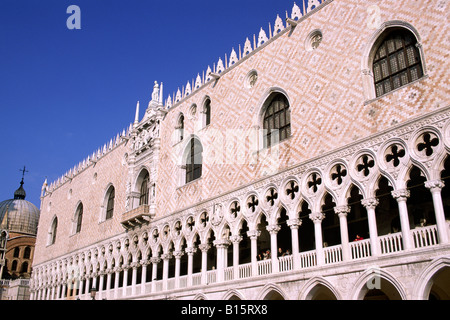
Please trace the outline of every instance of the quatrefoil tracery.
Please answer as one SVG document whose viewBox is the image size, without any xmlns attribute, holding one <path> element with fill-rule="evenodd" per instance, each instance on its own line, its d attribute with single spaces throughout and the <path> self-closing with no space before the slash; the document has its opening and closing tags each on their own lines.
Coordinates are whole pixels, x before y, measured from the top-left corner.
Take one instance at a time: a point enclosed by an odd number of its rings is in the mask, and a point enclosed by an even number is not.
<svg viewBox="0 0 450 320">
<path fill-rule="evenodd" d="M 237 217 L 241 210 L 240 205 L 238 201 L 234 201 L 231 205 L 230 208 L 230 215 L 234 220 Z"/>
<path fill-rule="evenodd" d="M 271 188 L 268 192 L 266 196 L 266 200 L 269 205 L 272 206 L 274 205 L 276 200 L 278 199 L 278 195 L 277 191 L 273 188 Z"/>
<path fill-rule="evenodd" d="M 259 204 L 259 200 L 258 199 L 256 196 L 252 195 L 253 196 L 250 196 L 247 202 L 247 205 L 251 212 L 254 213 L 256 210 Z"/>
<path fill-rule="evenodd" d="M 344 165 L 338 164 L 332 168 L 330 176 L 333 182 L 334 181 L 337 185 L 341 185 L 343 181 L 343 180 L 347 175 L 347 171 Z"/>
<path fill-rule="evenodd" d="M 322 181 L 321 176 L 317 173 L 312 173 L 309 177 L 307 183 L 307 187 L 314 193 L 316 193 L 317 192 L 319 187 L 322 183 Z"/>
<path fill-rule="evenodd" d="M 287 184 L 286 191 L 286 195 L 292 200 L 294 200 L 296 196 L 296 195 L 299 191 L 299 187 L 296 181 L 292 180 Z"/>
<path fill-rule="evenodd" d="M 427 132 L 420 136 L 418 140 L 417 147 L 417 151 L 418 149 L 419 153 L 429 157 L 433 155 L 435 151 L 435 148 L 438 147 L 440 142 L 438 137 L 435 134 Z"/>
<path fill-rule="evenodd" d="M 359 158 L 357 163 L 356 166 L 357 171 L 363 175 L 364 177 L 368 177 L 370 175 L 371 171 L 372 168 L 375 167 L 375 162 L 373 158 L 369 155 L 364 155 Z"/>
<path fill-rule="evenodd" d="M 388 164 L 392 164 L 394 167 L 398 167 L 400 165 L 401 159 L 405 157 L 406 155 L 406 151 L 401 145 L 395 144 L 390 147 L 389 147 L 385 157 L 385 159 Z"/>
</svg>

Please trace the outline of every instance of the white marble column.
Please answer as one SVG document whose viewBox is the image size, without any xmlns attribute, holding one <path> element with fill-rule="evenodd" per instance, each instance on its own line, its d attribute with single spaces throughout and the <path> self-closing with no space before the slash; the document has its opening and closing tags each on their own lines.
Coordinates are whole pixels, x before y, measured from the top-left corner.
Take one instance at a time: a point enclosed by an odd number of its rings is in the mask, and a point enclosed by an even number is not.
<svg viewBox="0 0 450 320">
<path fill-rule="evenodd" d="M 188 287 L 191 286 L 192 286 L 193 282 L 192 278 L 193 272 L 193 261 L 194 255 L 197 249 L 193 247 L 190 247 L 186 249 L 186 253 L 188 254 L 188 279 L 187 283 Z"/>
<path fill-rule="evenodd" d="M 290 219 L 286 221 L 291 230 L 292 253 L 293 257 L 293 266 L 294 270 L 296 270 L 300 269 L 299 256 L 299 247 L 298 230 L 301 225 L 302 221 L 299 219 Z"/>
<path fill-rule="evenodd" d="M 172 257 L 172 253 L 162 254 L 161 258 L 163 261 L 163 291 L 166 291 L 168 288 L 168 284 L 169 266 L 169 261 Z"/>
<path fill-rule="evenodd" d="M 115 267 L 114 271 L 115 271 L 114 291 L 114 299 L 117 299 L 119 294 L 119 287 L 120 273 L 123 269 L 120 267 Z"/>
<path fill-rule="evenodd" d="M 134 296 L 136 294 L 136 290 L 137 274 L 137 268 L 139 267 L 139 263 L 138 262 L 134 262 L 131 264 L 132 272 L 132 282 L 131 287 L 132 285 L 132 290 L 131 294 Z"/>
<path fill-rule="evenodd" d="M 182 251 L 175 251 L 173 255 L 174 255 L 175 259 L 175 288 L 179 288 L 180 286 L 180 270 L 181 258 L 184 254 L 184 252 Z"/>
<path fill-rule="evenodd" d="M 367 211 L 370 240 L 371 250 L 371 256 L 378 256 L 381 254 L 379 241 L 378 240 L 378 235 L 376 217 L 375 213 L 375 209 L 379 203 L 378 199 L 374 198 L 368 198 L 370 199 L 365 199 L 360 203 L 365 207 Z"/>
<path fill-rule="evenodd" d="M 393 196 L 397 201 L 399 209 L 399 213 L 402 232 L 402 235 L 404 250 L 408 250 L 413 248 L 413 242 L 411 233 L 408 213 L 407 206 L 407 200 L 410 196 L 410 191 L 406 189 L 398 190 L 392 191 Z"/>
<path fill-rule="evenodd" d="M 234 235 L 236 236 L 232 236 L 230 239 L 233 245 L 233 268 L 234 278 L 235 280 L 239 279 L 239 245 L 243 238 L 243 237 L 239 235 Z"/>
<path fill-rule="evenodd" d="M 224 280 L 224 271 L 226 267 L 225 262 L 226 264 L 226 259 L 227 260 L 225 256 L 227 251 L 226 252 L 226 248 L 230 245 L 230 241 L 225 239 L 222 239 L 214 241 L 214 245 L 216 246 L 217 252 L 217 282 L 223 282 Z"/>
<path fill-rule="evenodd" d="M 147 279 L 147 267 L 150 263 L 150 261 L 146 260 L 141 260 L 140 263 L 142 266 L 141 283 L 141 289 L 140 293 L 143 294 L 147 293 L 145 291 Z"/>
<path fill-rule="evenodd" d="M 347 216 L 350 212 L 350 207 L 348 206 L 340 206 L 334 208 L 335 214 L 337 214 L 339 218 L 340 224 L 341 243 L 342 249 L 343 261 L 347 261 L 351 259 L 349 242 L 348 229 L 347 220 Z"/>
<path fill-rule="evenodd" d="M 310 213 L 309 218 L 313 221 L 314 225 L 315 237 L 316 257 L 317 265 L 323 265 L 325 261 L 324 257 L 323 244 L 322 229 L 321 225 L 322 221 L 325 217 L 324 213 L 319 212 L 315 212 L 317 213 Z"/>
<path fill-rule="evenodd" d="M 424 186 L 429 189 L 432 194 L 434 208 L 436 220 L 436 224 L 438 233 L 439 241 L 440 244 L 448 243 L 449 239 L 449 229 L 445 219 L 445 214 L 442 201 L 441 190 L 445 187 L 445 183 L 440 180 L 435 180 L 431 181 L 427 181 Z"/>
<path fill-rule="evenodd" d="M 152 287 L 152 293 L 156 291 L 156 287 L 157 271 L 157 267 L 159 262 L 160 264 L 161 259 L 158 257 L 153 257 L 151 258 L 152 268 L 152 284 L 151 289 Z"/>
<path fill-rule="evenodd" d="M 128 265 L 124 265 L 126 266 L 123 266 L 124 273 L 123 278 L 122 297 L 126 297 L 126 291 L 128 284 L 128 273 L 130 266 Z"/>
<path fill-rule="evenodd" d="M 251 230 L 253 231 L 248 231 L 247 234 L 251 241 L 251 260 L 252 272 L 252 276 L 256 276 L 258 275 L 257 262 L 257 239 L 259 236 L 261 232 L 257 230 Z"/>
<path fill-rule="evenodd" d="M 279 271 L 278 254 L 277 235 L 281 228 L 279 225 L 275 224 L 271 225 L 267 225 L 267 231 L 269 232 L 271 240 L 271 253 L 272 269 L 272 273 L 276 273 Z"/>
<path fill-rule="evenodd" d="M 211 246 L 209 245 L 211 244 L 202 244 L 198 246 L 202 253 L 202 266 L 201 270 L 202 276 L 202 284 L 206 285 L 207 283 L 207 253 Z"/>
</svg>

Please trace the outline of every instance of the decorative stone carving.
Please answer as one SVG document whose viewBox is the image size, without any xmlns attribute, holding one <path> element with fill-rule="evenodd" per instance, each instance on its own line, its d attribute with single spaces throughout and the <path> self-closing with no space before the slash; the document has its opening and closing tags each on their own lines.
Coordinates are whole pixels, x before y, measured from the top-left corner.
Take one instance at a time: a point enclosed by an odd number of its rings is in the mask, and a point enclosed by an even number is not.
<svg viewBox="0 0 450 320">
<path fill-rule="evenodd" d="M 222 222 L 223 218 L 223 208 L 222 204 L 215 204 L 214 207 L 213 215 L 211 219 L 211 223 L 213 226 L 217 226 Z"/>
</svg>

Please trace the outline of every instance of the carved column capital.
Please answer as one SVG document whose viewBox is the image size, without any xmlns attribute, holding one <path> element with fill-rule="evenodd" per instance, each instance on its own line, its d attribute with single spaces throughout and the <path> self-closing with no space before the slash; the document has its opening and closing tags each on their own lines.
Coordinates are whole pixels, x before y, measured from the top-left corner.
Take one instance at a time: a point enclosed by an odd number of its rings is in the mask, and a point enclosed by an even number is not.
<svg viewBox="0 0 450 320">
<path fill-rule="evenodd" d="M 309 216 L 310 219 L 315 223 L 321 223 L 322 221 L 325 217 L 325 215 L 321 212 L 314 212 L 316 213 L 311 213 Z"/>
<path fill-rule="evenodd" d="M 292 229 L 298 229 L 302 224 L 302 220 L 300 219 L 291 219 L 287 220 L 287 225 Z"/>
<path fill-rule="evenodd" d="M 425 183 L 425 187 L 429 189 L 430 189 L 431 192 L 440 192 L 445 186 L 445 182 L 441 180 L 432 180 L 430 181 L 426 181 Z"/>
<path fill-rule="evenodd" d="M 151 262 L 150 260 L 140 260 L 140 264 L 143 266 L 146 266 L 152 263 Z"/>
<path fill-rule="evenodd" d="M 281 229 L 281 227 L 280 226 L 276 224 L 271 224 L 273 225 L 268 225 L 266 229 L 267 229 L 267 230 L 270 234 L 274 234 L 276 235 Z"/>
<path fill-rule="evenodd" d="M 350 207 L 345 205 L 346 206 L 342 206 L 336 207 L 334 208 L 335 214 L 336 214 L 340 217 L 346 217 L 350 212 Z"/>
<path fill-rule="evenodd" d="M 257 239 L 257 237 L 259 237 L 261 233 L 261 231 L 255 230 L 251 230 L 247 232 L 248 237 L 251 239 Z"/>
<path fill-rule="evenodd" d="M 161 259 L 158 257 L 151 257 L 150 260 L 152 264 L 156 264 L 160 263 Z"/>
<path fill-rule="evenodd" d="M 229 240 L 223 239 L 221 240 L 215 240 L 214 242 L 214 246 L 215 244 L 216 248 L 227 248 L 230 244 L 231 242 Z"/>
<path fill-rule="evenodd" d="M 406 201 L 410 196 L 410 191 L 406 189 L 402 189 L 400 190 L 396 190 L 392 191 L 392 196 L 398 201 Z"/>
<path fill-rule="evenodd" d="M 201 244 L 198 246 L 201 251 L 203 252 L 207 252 L 211 247 L 211 245 L 209 244 Z"/>
<path fill-rule="evenodd" d="M 176 258 L 174 259 L 179 259 L 184 255 L 184 251 L 180 251 L 182 250 L 178 251 L 175 251 L 173 254 L 173 256 Z"/>
<path fill-rule="evenodd" d="M 366 199 L 363 199 L 361 202 L 362 205 L 367 209 L 374 209 L 378 206 L 379 202 L 379 200 L 375 198 L 370 198 Z"/>
<path fill-rule="evenodd" d="M 169 252 L 169 253 L 162 254 L 161 257 L 162 260 L 170 260 L 173 256 L 173 254 Z"/>
<path fill-rule="evenodd" d="M 185 252 L 189 255 L 194 255 L 197 250 L 198 249 L 193 247 L 190 247 L 186 248 Z"/>
<path fill-rule="evenodd" d="M 231 236 L 230 239 L 232 243 L 238 243 L 242 241 L 243 237 L 239 235 L 233 235 L 235 236 Z"/>
</svg>

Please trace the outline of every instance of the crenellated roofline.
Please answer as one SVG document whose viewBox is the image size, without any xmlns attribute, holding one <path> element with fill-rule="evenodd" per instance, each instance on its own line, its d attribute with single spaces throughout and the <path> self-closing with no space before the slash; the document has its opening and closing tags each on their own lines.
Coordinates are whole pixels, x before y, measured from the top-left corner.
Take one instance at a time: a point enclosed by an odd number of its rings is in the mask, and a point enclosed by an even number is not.
<svg viewBox="0 0 450 320">
<path fill-rule="evenodd" d="M 207 70 L 202 72 L 202 76 L 198 73 L 196 79 L 193 79 L 170 95 L 164 101 L 164 105 L 166 109 L 173 109 L 180 105 L 189 97 L 207 85 L 212 81 L 216 81 L 221 77 L 277 39 L 282 35 L 288 32 L 297 26 L 301 22 L 333 1 L 334 0 L 300 0 L 302 3 L 302 10 L 294 1 L 294 5 L 290 17 L 287 11 L 285 21 L 278 15 L 275 21 L 273 31 L 271 23 L 269 23 L 268 36 L 263 27 L 261 27 L 257 38 L 255 33 L 252 40 L 247 37 L 243 48 L 239 44 L 238 53 L 233 47 L 229 58 L 226 53 L 223 60 L 220 56 L 217 64 L 214 63 L 212 69 L 209 65 Z"/>
<path fill-rule="evenodd" d="M 242 63 L 287 32 L 291 30 L 304 20 L 334 0 L 300 0 L 302 3 L 302 9 L 294 2 L 290 17 L 287 11 L 285 21 L 278 15 L 275 21 L 274 27 L 269 23 L 268 36 L 265 30 L 261 27 L 257 38 L 254 33 L 252 41 L 247 37 L 243 49 L 240 44 L 237 52 L 233 47 L 229 58 L 226 54 L 223 61 L 221 56 L 217 63 L 214 63 L 212 69 L 209 65 L 207 70 L 202 72 L 202 77 L 199 72 L 197 77 L 178 90 L 163 101 L 162 84 L 160 86 L 155 80 L 155 86 L 149 106 L 149 110 L 158 107 L 162 107 L 168 111 L 176 108 L 180 105 L 189 97 L 196 92 L 200 91 L 212 81 L 215 81 Z M 47 179 L 43 182 L 41 197 L 51 193 L 58 188 L 67 182 L 72 180 L 76 176 L 108 154 L 119 145 L 130 138 L 134 128 L 139 125 L 139 101 L 138 103 L 134 123 L 113 138 L 86 158 L 48 185 Z"/>
</svg>

